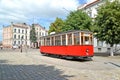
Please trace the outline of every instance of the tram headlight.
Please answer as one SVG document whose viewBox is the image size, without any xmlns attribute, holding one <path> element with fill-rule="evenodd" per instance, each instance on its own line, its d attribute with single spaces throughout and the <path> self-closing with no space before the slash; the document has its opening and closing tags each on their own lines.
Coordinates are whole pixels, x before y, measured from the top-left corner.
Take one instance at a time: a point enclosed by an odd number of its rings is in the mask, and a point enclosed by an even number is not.
<svg viewBox="0 0 120 80">
<path fill-rule="evenodd" d="M 88 57 L 89 53 L 89 49 L 86 49 L 86 54 Z"/>
<path fill-rule="evenodd" d="M 89 49 L 86 49 L 87 54 L 89 51 Z"/>
</svg>

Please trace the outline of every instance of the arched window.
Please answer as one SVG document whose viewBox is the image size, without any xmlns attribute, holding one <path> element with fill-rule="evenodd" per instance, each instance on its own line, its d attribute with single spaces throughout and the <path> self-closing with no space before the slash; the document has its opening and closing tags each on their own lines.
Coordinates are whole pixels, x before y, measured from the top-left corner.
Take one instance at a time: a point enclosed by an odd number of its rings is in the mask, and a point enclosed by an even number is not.
<svg viewBox="0 0 120 80">
<path fill-rule="evenodd" d="M 14 39 L 16 39 L 16 33 L 14 36 Z"/>
</svg>

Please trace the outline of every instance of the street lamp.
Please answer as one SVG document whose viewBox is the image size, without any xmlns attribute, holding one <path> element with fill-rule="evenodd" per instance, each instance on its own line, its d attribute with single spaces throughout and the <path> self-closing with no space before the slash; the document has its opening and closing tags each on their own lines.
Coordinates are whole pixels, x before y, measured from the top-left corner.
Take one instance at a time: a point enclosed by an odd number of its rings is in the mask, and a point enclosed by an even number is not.
<svg viewBox="0 0 120 80">
<path fill-rule="evenodd" d="M 22 53 L 22 43 L 23 35 L 21 38 L 21 47 L 19 48 L 21 48 L 20 52 Z"/>
</svg>

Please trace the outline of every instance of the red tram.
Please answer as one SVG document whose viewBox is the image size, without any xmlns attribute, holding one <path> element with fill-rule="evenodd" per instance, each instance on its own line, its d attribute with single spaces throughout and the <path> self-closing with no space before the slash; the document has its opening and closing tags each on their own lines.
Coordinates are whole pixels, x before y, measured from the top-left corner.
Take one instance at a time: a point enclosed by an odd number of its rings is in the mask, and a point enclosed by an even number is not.
<svg viewBox="0 0 120 80">
<path fill-rule="evenodd" d="M 41 43 L 40 50 L 41 54 L 48 54 L 57 55 L 61 57 L 80 57 L 84 58 L 93 57 L 94 54 L 93 49 L 93 36 L 92 32 L 88 31 L 70 31 L 66 32 L 55 34 L 50 35 L 42 37 L 41 38 Z"/>
</svg>

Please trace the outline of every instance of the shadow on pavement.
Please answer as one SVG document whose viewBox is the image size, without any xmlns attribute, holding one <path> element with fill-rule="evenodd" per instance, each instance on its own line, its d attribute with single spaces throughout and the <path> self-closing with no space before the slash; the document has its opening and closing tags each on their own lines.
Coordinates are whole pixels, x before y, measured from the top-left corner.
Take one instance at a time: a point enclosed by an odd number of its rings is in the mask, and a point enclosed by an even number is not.
<svg viewBox="0 0 120 80">
<path fill-rule="evenodd" d="M 84 58 L 86 59 L 80 58 L 72 58 L 72 57 L 60 58 L 59 56 L 53 55 L 41 55 L 44 56 L 54 58 L 58 59 L 62 59 L 72 61 L 84 62 L 93 61 L 92 58 Z"/>
<path fill-rule="evenodd" d="M 71 75 L 63 75 L 63 71 L 60 70 L 55 68 L 54 66 L 40 65 L 15 65 L 5 64 L 1 64 L 2 63 L 6 63 L 6 61 L 2 60 L 4 61 L 0 61 L 1 63 L 0 62 L 0 80 L 68 80 L 68 78 L 73 77 L 75 76 Z"/>
<path fill-rule="evenodd" d="M 4 63 L 8 63 L 8 60 L 0 60 L 0 64 Z"/>
</svg>

